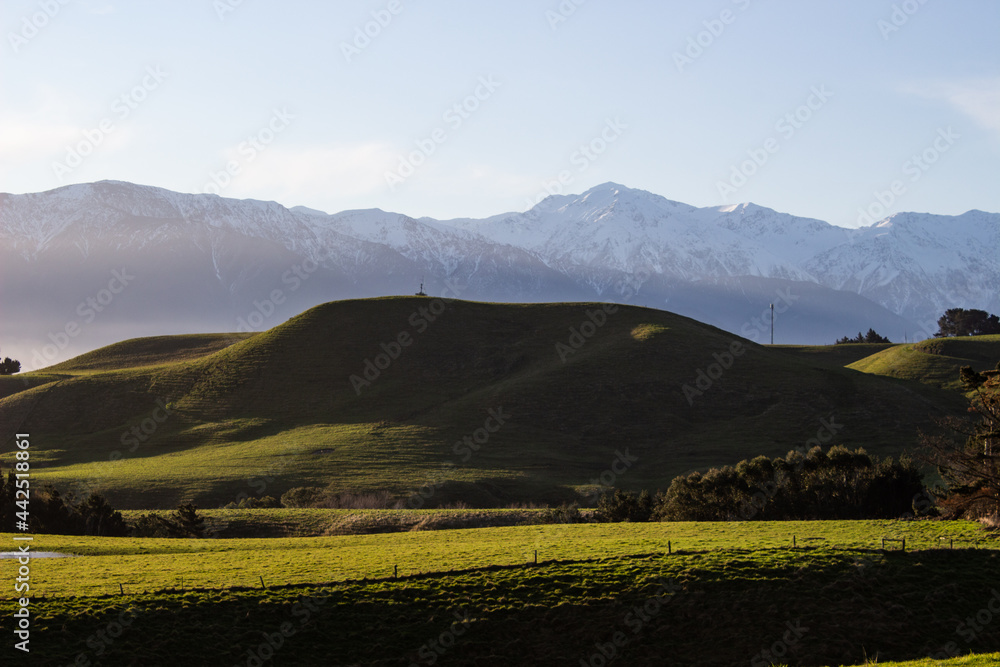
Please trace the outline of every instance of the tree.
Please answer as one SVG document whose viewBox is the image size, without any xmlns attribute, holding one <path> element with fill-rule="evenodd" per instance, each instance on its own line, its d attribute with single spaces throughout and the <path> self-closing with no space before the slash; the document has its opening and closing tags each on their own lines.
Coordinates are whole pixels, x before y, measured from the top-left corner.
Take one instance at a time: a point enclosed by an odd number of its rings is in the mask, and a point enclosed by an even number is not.
<svg viewBox="0 0 1000 667">
<path fill-rule="evenodd" d="M 785 457 L 771 460 L 764 456 L 739 462 L 735 467 L 714 468 L 703 474 L 697 472 L 675 478 L 665 493 L 658 495 L 652 519 L 672 521 L 788 520 L 894 518 L 911 512 L 914 497 L 923 491 L 921 472 L 904 455 L 898 461 L 871 456 L 862 449 L 853 450 L 837 445 L 825 452 L 818 445 L 804 454 L 794 450 Z"/>
<path fill-rule="evenodd" d="M 946 311 L 944 315 L 938 320 L 939 330 L 934 336 L 939 337 L 969 336 L 978 335 L 1000 334 L 1000 318 L 994 314 L 988 314 L 985 310 L 954 308 Z"/>
<path fill-rule="evenodd" d="M 81 503 L 76 507 L 76 511 L 80 517 L 84 534 L 102 536 L 127 536 L 130 531 L 120 512 L 115 510 L 102 496 L 92 493 Z"/>
<path fill-rule="evenodd" d="M 653 500 L 648 491 L 644 490 L 638 495 L 619 489 L 603 494 L 598 502 L 598 511 L 601 517 L 610 522 L 644 522 L 649 521 L 653 508 Z"/>
<path fill-rule="evenodd" d="M 185 536 L 190 537 L 200 538 L 204 536 L 204 518 L 197 514 L 197 508 L 195 505 L 188 503 L 179 506 L 173 518 L 174 522 Z"/>
<path fill-rule="evenodd" d="M 11 359 L 10 357 L 5 357 L 0 363 L 0 375 L 12 375 L 17 373 L 21 370 L 21 365 L 19 361 Z"/>
<path fill-rule="evenodd" d="M 874 329 L 870 328 L 866 334 L 859 333 L 855 338 L 844 337 L 836 341 L 836 344 L 844 344 L 867 343 L 875 344 L 878 343 L 891 343 L 891 341 L 886 337 L 879 335 Z"/>
<path fill-rule="evenodd" d="M 102 496 L 92 493 L 78 503 L 72 494 L 63 497 L 56 488 L 47 485 L 30 488 L 30 514 L 29 523 L 32 531 L 40 533 L 70 535 L 125 536 L 130 532 L 120 512 L 116 511 Z M 0 526 L 5 530 L 12 529 L 17 509 L 15 502 L 17 480 L 12 470 L 4 481 L 0 470 Z"/>
<path fill-rule="evenodd" d="M 965 440 L 957 443 L 955 438 L 941 435 L 923 437 L 928 462 L 934 464 L 947 484 L 946 494 L 940 504 L 955 517 L 974 518 L 1000 516 L 1000 362 L 996 369 L 980 373 L 967 366 L 960 369 L 960 377 L 964 387 L 971 395 L 968 412 L 974 416 L 974 423 L 955 419 L 944 420 L 943 424 Z"/>
<path fill-rule="evenodd" d="M 132 537 L 155 537 L 178 538 L 192 537 L 201 538 L 205 536 L 204 518 L 197 514 L 197 507 L 191 503 L 181 505 L 168 518 L 154 514 L 144 514 L 138 517 L 132 527 Z"/>
</svg>

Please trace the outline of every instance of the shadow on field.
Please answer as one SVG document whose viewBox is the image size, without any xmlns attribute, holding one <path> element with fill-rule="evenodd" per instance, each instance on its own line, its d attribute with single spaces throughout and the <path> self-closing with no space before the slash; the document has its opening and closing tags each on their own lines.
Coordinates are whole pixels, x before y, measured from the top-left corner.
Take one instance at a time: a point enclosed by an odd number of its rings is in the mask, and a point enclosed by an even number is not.
<svg viewBox="0 0 1000 667">
<path fill-rule="evenodd" d="M 606 664 L 702 666 L 858 664 L 867 656 L 884 661 L 1000 650 L 1000 554 L 986 550 L 895 552 L 805 548 L 797 549 L 660 554 L 587 561 L 570 561 L 383 580 L 251 590 L 188 591 L 109 597 L 38 600 L 31 656 L 48 664 L 78 664 L 371 665 L 602 665 Z"/>
</svg>

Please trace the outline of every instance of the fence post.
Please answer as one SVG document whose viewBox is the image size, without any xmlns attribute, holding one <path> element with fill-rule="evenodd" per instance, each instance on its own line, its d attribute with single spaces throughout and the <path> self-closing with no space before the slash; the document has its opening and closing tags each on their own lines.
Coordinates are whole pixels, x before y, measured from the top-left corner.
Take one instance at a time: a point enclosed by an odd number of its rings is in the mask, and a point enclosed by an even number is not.
<svg viewBox="0 0 1000 667">
<path fill-rule="evenodd" d="M 394 579 L 397 579 L 398 577 L 398 565 L 394 565 Z"/>
<path fill-rule="evenodd" d="M 797 547 L 796 546 L 796 537 L 793 533 L 793 548 Z"/>
<path fill-rule="evenodd" d="M 537 548 L 534 552 L 534 564 L 537 565 L 538 561 L 538 555 Z"/>
<path fill-rule="evenodd" d="M 668 540 L 668 555 L 671 554 L 672 550 L 671 546 L 671 542 L 672 541 Z"/>
<path fill-rule="evenodd" d="M 262 589 L 266 589 L 266 586 L 263 579 L 262 575 L 259 575 L 259 577 L 262 587 Z"/>
<path fill-rule="evenodd" d="M 123 595 L 124 595 L 123 587 L 121 583 L 119 581 L 120 594 Z"/>
</svg>

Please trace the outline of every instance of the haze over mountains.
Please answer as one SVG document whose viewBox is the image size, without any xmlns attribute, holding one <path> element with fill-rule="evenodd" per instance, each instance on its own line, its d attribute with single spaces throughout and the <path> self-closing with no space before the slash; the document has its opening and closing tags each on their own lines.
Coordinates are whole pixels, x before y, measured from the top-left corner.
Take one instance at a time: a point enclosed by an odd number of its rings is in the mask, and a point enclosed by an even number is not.
<svg viewBox="0 0 1000 667">
<path fill-rule="evenodd" d="M 48 365 L 101 345 L 136 336 L 175 333 L 267 329 L 316 304 L 339 299 L 415 293 L 422 279 L 427 294 L 487 301 L 520 302 L 608 300 L 674 311 L 763 343 L 770 339 L 768 304 L 777 305 L 775 343 L 826 343 L 871 327 L 895 341 L 927 337 L 936 330 L 936 318 L 950 306 L 1000 311 L 1000 214 L 972 211 L 956 217 L 903 212 L 865 228 L 851 230 L 749 204 L 698 208 L 610 182 L 581 194 L 550 196 L 525 213 L 508 213 L 485 219 L 432 220 L 372 209 L 331 214 L 269 202 L 185 194 L 122 182 L 104 181 L 25 195 L 0 195 L 0 353 L 21 359 L 26 370 Z"/>
</svg>

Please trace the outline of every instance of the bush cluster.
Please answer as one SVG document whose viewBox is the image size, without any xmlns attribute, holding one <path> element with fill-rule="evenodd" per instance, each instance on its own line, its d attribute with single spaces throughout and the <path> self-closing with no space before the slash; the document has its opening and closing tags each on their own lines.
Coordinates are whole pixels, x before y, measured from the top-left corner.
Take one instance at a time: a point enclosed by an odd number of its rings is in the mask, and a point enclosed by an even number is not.
<svg viewBox="0 0 1000 667">
<path fill-rule="evenodd" d="M 879 458 L 868 454 L 864 449 L 851 450 L 835 445 L 826 452 L 816 446 L 806 454 L 794 451 L 783 458 L 770 459 L 764 456 L 739 462 L 735 467 L 714 468 L 705 473 L 697 472 L 675 478 L 666 492 L 656 494 L 655 499 L 646 490 L 639 494 L 618 490 L 601 497 L 598 509 L 607 521 L 725 521 L 748 520 L 895 519 L 911 512 L 915 496 L 925 497 L 921 473 L 910 459 Z"/>
</svg>

